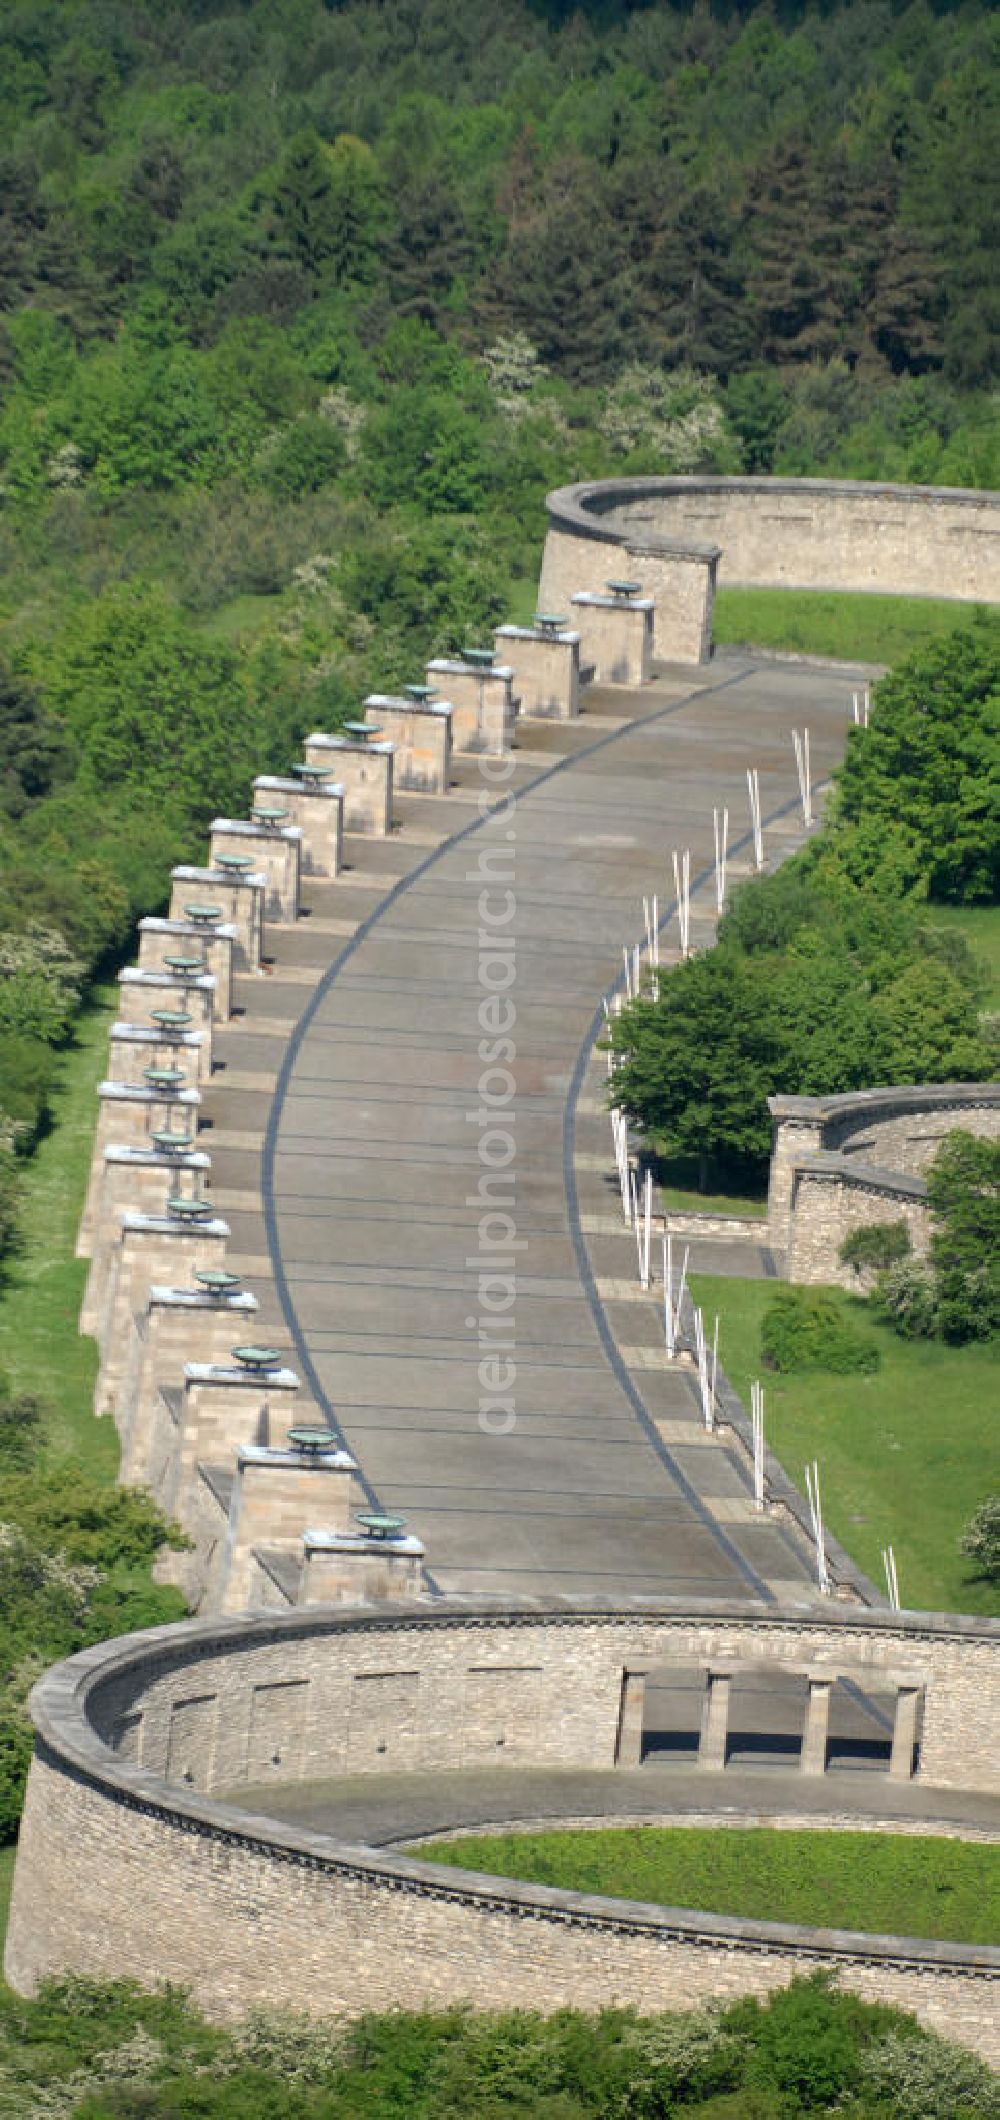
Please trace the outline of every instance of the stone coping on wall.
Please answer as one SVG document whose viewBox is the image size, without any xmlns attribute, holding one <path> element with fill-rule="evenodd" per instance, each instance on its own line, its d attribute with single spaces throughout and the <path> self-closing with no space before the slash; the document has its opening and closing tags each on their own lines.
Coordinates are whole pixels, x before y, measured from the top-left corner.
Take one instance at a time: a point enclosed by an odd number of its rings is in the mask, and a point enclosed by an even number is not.
<svg viewBox="0 0 1000 2120">
<path fill-rule="evenodd" d="M 927 1196 L 926 1180 L 917 1175 L 869 1162 L 837 1150 L 820 1150 L 795 1158 L 790 1166 L 796 1175 L 807 1173 L 813 1177 L 875 1190 L 913 1200 L 924 1201 Z"/>
<path fill-rule="evenodd" d="M 962 505 L 972 511 L 1000 510 L 1000 492 L 994 490 L 902 485 L 880 482 L 749 476 L 677 475 L 654 477 L 636 477 L 576 483 L 552 490 L 546 498 L 550 527 L 592 539 L 705 560 L 722 557 L 722 548 L 710 543 L 608 524 L 600 519 L 623 504 L 691 495 L 817 496 L 840 500 L 893 500 L 925 508 Z"/>
<path fill-rule="evenodd" d="M 860 1117 L 884 1117 L 928 1110 L 1000 1105 L 1000 1081 L 985 1081 L 980 1083 L 954 1082 L 939 1084 L 885 1086 L 826 1096 L 775 1095 L 768 1098 L 768 1108 L 775 1119 L 801 1118 L 821 1123 L 855 1113 Z"/>
<path fill-rule="evenodd" d="M 96 1645 L 52 1668 L 35 1686 L 30 1701 L 41 1753 L 54 1768 L 98 1789 L 110 1801 L 160 1820 L 181 1832 L 248 1849 L 274 1860 L 357 1879 L 377 1889 L 469 1905 L 522 1918 L 693 1944 L 722 1951 L 736 1947 L 765 1955 L 789 1950 L 828 1963 L 902 1966 L 937 1974 L 1000 1978 L 1000 1949 L 776 1922 L 763 1922 L 531 1885 L 470 1871 L 444 1874 L 439 1865 L 338 1841 L 334 1836 L 287 1825 L 172 1785 L 149 1771 L 117 1758 L 101 1740 L 87 1712 L 98 1690 L 136 1668 L 198 1661 L 228 1648 L 237 1653 L 299 1635 L 394 1632 L 428 1628 L 509 1628 L 546 1621 L 571 1627 L 595 1622 L 680 1619 L 781 1626 L 802 1625 L 804 1611 L 725 1601 L 572 1599 L 500 1600 L 470 1596 L 443 1601 L 432 1610 L 414 1609 L 413 1603 L 242 1615 L 223 1621 L 182 1623 Z M 1000 1624 L 963 1615 L 837 1614 L 836 1627 L 848 1637 L 855 1625 L 907 1638 L 1000 1639 Z"/>
</svg>

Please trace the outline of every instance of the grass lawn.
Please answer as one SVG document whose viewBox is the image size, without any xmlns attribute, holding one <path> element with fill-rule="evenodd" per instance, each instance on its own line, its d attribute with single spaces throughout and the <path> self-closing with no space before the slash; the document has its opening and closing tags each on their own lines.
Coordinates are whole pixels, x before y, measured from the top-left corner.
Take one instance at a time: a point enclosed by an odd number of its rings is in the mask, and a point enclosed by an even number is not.
<svg viewBox="0 0 1000 2120">
<path fill-rule="evenodd" d="M 71 1457 L 91 1474 L 113 1480 L 117 1474 L 118 1440 L 112 1421 L 95 1421 L 91 1403 L 97 1363 L 95 1343 L 78 1335 L 77 1319 L 88 1263 L 73 1256 L 76 1231 L 84 1195 L 96 1119 L 95 1086 L 106 1074 L 108 1029 L 115 1016 L 116 988 L 101 988 L 77 1022 L 75 1041 L 62 1060 L 60 1082 L 53 1100 L 53 1125 L 24 1170 L 20 1248 L 8 1259 L 0 1285 L 0 1370 L 16 1390 L 31 1391 L 47 1404 L 48 1456 L 52 1462 Z"/>
<path fill-rule="evenodd" d="M 891 664 L 941 633 L 949 633 L 971 619 L 976 606 L 930 599 L 851 592 L 721 587 L 716 598 L 713 632 L 716 642 L 745 644 L 864 662 Z"/>
<path fill-rule="evenodd" d="M 979 961 L 990 983 L 982 996 L 982 1008 L 991 1011 L 1000 1011 L 1000 906 L 969 907 L 928 905 L 922 914 L 925 926 L 959 931 Z"/>
<path fill-rule="evenodd" d="M 805 1463 L 819 1459 L 824 1512 L 829 1528 L 875 1582 L 882 1583 L 881 1547 L 894 1545 L 904 1607 L 1000 1615 L 1000 1590 L 975 1577 L 957 1549 L 961 1531 L 988 1493 L 1000 1490 L 1000 1467 L 995 1416 L 1000 1370 L 995 1351 L 979 1344 L 963 1348 L 900 1340 L 888 1327 L 869 1323 L 865 1304 L 841 1291 L 835 1293 L 847 1310 L 876 1340 L 883 1360 L 874 1376 L 766 1375 L 760 1363 L 760 1320 L 775 1291 L 772 1283 L 692 1275 L 692 1294 L 709 1319 L 720 1313 L 720 1357 L 732 1383 L 747 1404 L 751 1379 L 761 1376 L 766 1387 L 766 1441 L 801 1488 Z"/>
<path fill-rule="evenodd" d="M 809 1923 L 940 1940 L 994 1944 L 1000 1939 L 1000 1848 L 937 1838 L 871 1833 L 721 1828 L 600 1828 L 470 1837 L 413 1850 L 424 1859 L 554 1887 L 754 1919 Z"/>
</svg>

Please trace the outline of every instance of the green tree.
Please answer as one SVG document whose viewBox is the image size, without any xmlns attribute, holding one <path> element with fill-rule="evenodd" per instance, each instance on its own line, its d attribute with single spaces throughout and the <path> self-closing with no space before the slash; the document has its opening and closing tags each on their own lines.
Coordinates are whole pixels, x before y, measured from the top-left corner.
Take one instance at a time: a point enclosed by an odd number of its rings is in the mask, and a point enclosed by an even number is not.
<svg viewBox="0 0 1000 2120">
<path fill-rule="evenodd" d="M 1000 1144 L 957 1128 L 941 1146 L 928 1173 L 928 1200 L 934 1223 L 930 1252 L 938 1289 L 941 1331 L 947 1340 L 987 1339 L 1000 1332 Z"/>
<path fill-rule="evenodd" d="M 882 829 L 902 838 L 908 849 L 911 884 L 937 902 L 988 903 L 1000 894 L 1000 619 L 986 617 L 963 630 L 930 643 L 874 687 L 869 729 L 850 733 L 846 762 L 839 776 L 839 813 L 846 822 L 864 821 L 877 834 Z"/>
<path fill-rule="evenodd" d="M 977 1572 L 989 1581 L 1000 1582 L 1000 1495 L 992 1495 L 987 1498 L 974 1515 L 962 1536 L 961 1551 L 976 1564 Z"/>
</svg>

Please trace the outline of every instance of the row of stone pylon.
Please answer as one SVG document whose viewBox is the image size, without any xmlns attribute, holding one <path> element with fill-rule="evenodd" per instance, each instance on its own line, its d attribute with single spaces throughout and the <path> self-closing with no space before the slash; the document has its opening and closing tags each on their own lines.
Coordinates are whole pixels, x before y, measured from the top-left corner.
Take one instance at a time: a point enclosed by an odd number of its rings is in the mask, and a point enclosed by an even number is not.
<svg viewBox="0 0 1000 2120">
<path fill-rule="evenodd" d="M 249 818 L 213 820 L 206 865 L 174 868 L 167 915 L 139 921 L 137 964 L 122 972 L 77 1251 L 91 1260 L 79 1323 L 99 1346 L 94 1413 L 115 1418 L 121 1442 L 121 1480 L 147 1487 L 191 1542 L 186 1550 L 164 1552 L 158 1572 L 181 1585 L 194 1609 L 226 1611 L 257 1604 L 415 1594 L 421 1589 L 423 1548 L 399 1520 L 358 1511 L 357 1467 L 305 1401 L 293 1365 L 255 1336 L 259 1303 L 229 1258 L 230 1226 L 213 1205 L 205 1101 L 211 1098 L 214 1034 L 232 1021 L 236 982 L 262 973 L 273 934 L 298 920 L 305 883 L 335 881 L 343 866 L 345 833 L 381 837 L 393 830 L 395 791 L 446 795 L 456 751 L 503 756 L 512 744 L 517 716 L 570 720 L 579 713 L 581 683 L 597 677 L 622 682 L 648 675 L 652 606 L 620 584 L 606 596 L 582 599 L 581 626 L 553 617 L 496 629 L 494 647 L 428 663 L 425 683 L 365 699 L 360 717 L 335 734 L 313 732 L 289 774 L 258 776 Z M 638 653 L 639 671 L 621 672 L 621 644 Z"/>
</svg>

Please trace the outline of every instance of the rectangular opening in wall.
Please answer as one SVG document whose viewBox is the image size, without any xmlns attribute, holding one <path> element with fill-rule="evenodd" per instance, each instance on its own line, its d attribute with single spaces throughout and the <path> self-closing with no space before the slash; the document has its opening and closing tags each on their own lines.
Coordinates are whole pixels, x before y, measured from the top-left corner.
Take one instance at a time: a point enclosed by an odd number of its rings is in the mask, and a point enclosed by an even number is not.
<svg viewBox="0 0 1000 2120">
<path fill-rule="evenodd" d="M 250 1725 L 248 1740 L 248 1779 L 252 1783 L 268 1780 L 278 1775 L 283 1779 L 295 1778 L 302 1773 L 305 1718 L 309 1681 L 304 1679 L 271 1683 L 255 1686 L 252 1691 Z"/>
<path fill-rule="evenodd" d="M 534 1666 L 470 1666 L 464 1679 L 463 1758 L 490 1761 L 500 1764 L 526 1763 L 536 1758 L 542 1730 L 542 1668 Z"/>
<path fill-rule="evenodd" d="M 408 1765 L 415 1749 L 419 1695 L 419 1674 L 415 1671 L 390 1671 L 386 1672 L 356 1674 L 352 1683 L 348 1714 L 347 1750 L 349 1766 Z"/>
<path fill-rule="evenodd" d="M 691 1666 L 677 1666 L 649 1672 L 646 1682 L 641 1759 L 660 1765 L 696 1765 L 699 1748 L 705 1681 L 703 1668 Z"/>
<path fill-rule="evenodd" d="M 808 1689 L 806 1677 L 775 1667 L 741 1672 L 733 1679 L 729 1703 L 728 1731 L 725 1757 L 727 1766 L 779 1769 L 797 1766 L 801 1755 Z"/>
<path fill-rule="evenodd" d="M 895 1689 L 871 1688 L 848 1678 L 839 1678 L 832 1691 L 826 1761 L 828 1770 L 837 1769 L 858 1772 L 871 1771 L 886 1772 L 890 1759 L 895 1713 Z"/>
<path fill-rule="evenodd" d="M 203 1790 L 209 1786 L 214 1763 L 218 1697 L 215 1693 L 178 1699 L 170 1705 L 165 1772 L 166 1780 Z"/>
<path fill-rule="evenodd" d="M 140 1758 L 143 1715 L 141 1709 L 123 1714 L 114 1723 L 111 1734 L 111 1745 L 117 1756 L 126 1761 L 138 1763 Z"/>
</svg>

